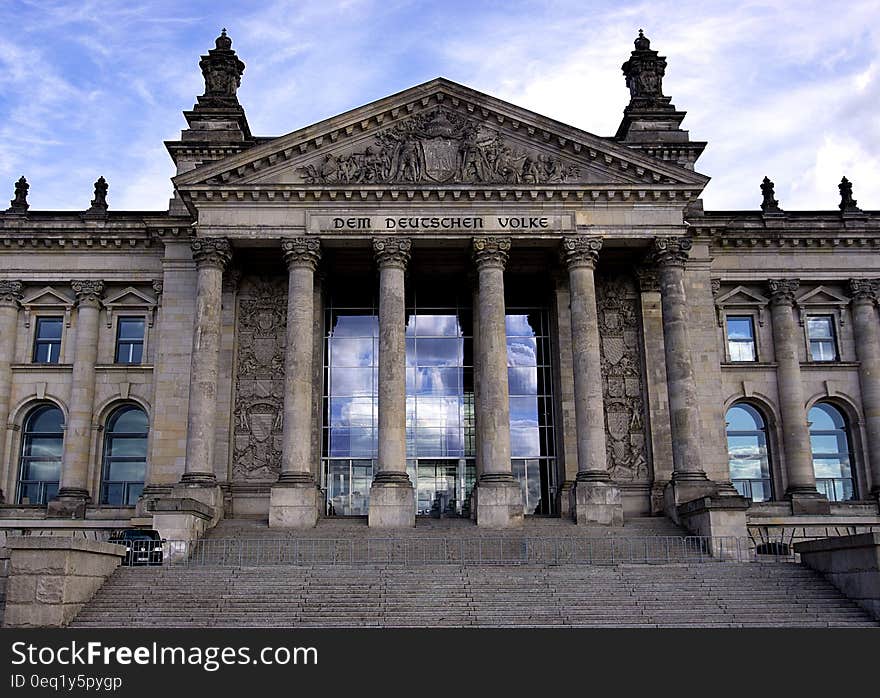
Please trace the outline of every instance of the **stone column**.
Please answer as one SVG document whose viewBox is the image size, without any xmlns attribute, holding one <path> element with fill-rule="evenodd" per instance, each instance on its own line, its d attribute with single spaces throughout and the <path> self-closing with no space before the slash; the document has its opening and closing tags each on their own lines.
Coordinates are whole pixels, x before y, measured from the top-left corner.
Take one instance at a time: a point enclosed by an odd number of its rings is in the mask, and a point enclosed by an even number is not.
<svg viewBox="0 0 880 698">
<path fill-rule="evenodd" d="M 223 271 L 231 259 L 231 246 L 228 240 L 221 238 L 194 238 L 191 243 L 193 259 L 197 268 L 196 312 L 193 330 L 187 428 L 185 472 L 176 488 L 175 496 L 193 498 L 212 507 L 218 519 L 222 504 L 214 472 L 214 449 L 221 326 L 221 304 Z"/>
<path fill-rule="evenodd" d="M 594 271 L 603 239 L 592 237 L 568 237 L 563 240 L 562 254 L 569 274 L 571 326 L 575 414 L 577 438 L 578 470 L 572 503 L 575 521 L 579 524 L 623 525 L 623 510 L 620 488 L 612 483 L 606 460 L 605 418 L 602 382 L 600 345 Z"/>
<path fill-rule="evenodd" d="M 6 444 L 7 422 L 9 414 L 12 382 L 11 365 L 14 359 L 16 340 L 18 329 L 18 316 L 19 306 L 22 295 L 22 283 L 18 281 L 0 281 L 0 463 L 4 460 L 6 453 Z M 0 469 L 0 503 L 4 503 L 5 499 L 2 485 L 10 480 L 8 470 L 11 465 L 11 458 L 6 468 Z"/>
<path fill-rule="evenodd" d="M 570 519 L 574 515 L 572 502 L 578 469 L 576 420 L 574 398 L 574 373 L 572 351 L 571 320 L 571 299 L 567 273 L 561 267 L 552 272 L 554 287 L 554 307 L 556 318 L 557 352 L 556 369 L 554 377 L 554 393 L 557 397 L 558 412 L 556 416 L 556 424 L 560 449 L 557 458 L 561 483 L 558 496 L 560 517 Z"/>
<path fill-rule="evenodd" d="M 477 278 L 475 273 L 470 273 L 468 277 L 471 284 L 472 321 L 473 403 L 474 441 L 480 429 L 478 421 L 479 415 L 479 396 L 480 392 L 479 383 L 480 371 L 478 365 L 480 328 L 479 315 L 479 295 Z M 470 494 L 470 518 L 476 521 L 476 482 Z M 478 480 L 482 472 L 482 461 L 479 449 L 475 448 L 474 455 L 476 480 Z"/>
<path fill-rule="evenodd" d="M 269 520 L 269 527 L 309 528 L 316 526 L 319 506 L 318 490 L 311 470 L 313 417 L 314 405 L 313 397 L 314 303 L 314 275 L 320 256 L 320 243 L 317 238 L 282 239 L 281 244 L 288 270 L 287 340 L 285 358 L 284 402 L 281 473 L 278 482 L 271 488 Z"/>
<path fill-rule="evenodd" d="M 803 334 L 794 317 L 794 297 L 799 285 L 798 279 L 778 279 L 769 281 L 771 316 L 775 357 L 777 364 L 777 385 L 782 433 L 782 444 L 785 457 L 788 485 L 786 497 L 792 501 L 793 513 L 828 513 L 828 502 L 816 489 L 800 364 L 799 345 L 803 345 Z"/>
<path fill-rule="evenodd" d="M 651 514 L 664 512 L 664 491 L 672 476 L 672 440 L 670 430 L 669 408 L 659 276 L 657 269 L 649 266 L 636 269 L 640 292 L 642 328 L 646 377 L 646 410 L 650 432 L 650 447 L 652 471 Z"/>
<path fill-rule="evenodd" d="M 58 498 L 49 502 L 48 511 L 50 516 L 81 518 L 85 517 L 85 507 L 90 499 L 88 478 L 95 388 L 95 365 L 97 360 L 99 319 L 101 299 L 104 289 L 103 281 L 86 280 L 71 282 L 77 301 L 76 332 L 70 394 L 61 469 L 61 477 Z"/>
<path fill-rule="evenodd" d="M 415 526 L 415 502 L 413 486 L 406 471 L 406 443 L 405 270 L 410 257 L 411 241 L 407 238 L 373 238 L 373 248 L 379 271 L 379 336 L 378 359 L 378 457 L 370 492 L 368 523 L 370 527 L 385 528 Z"/>
<path fill-rule="evenodd" d="M 689 239 L 682 237 L 661 237 L 654 240 L 653 259 L 658 268 L 662 309 L 665 357 L 672 443 L 673 471 L 672 480 L 665 493 L 667 513 L 676 518 L 678 505 L 715 492 L 715 488 L 705 475 L 700 447 L 699 405 L 688 330 L 688 310 L 684 279 L 685 264 L 692 244 Z"/>
<path fill-rule="evenodd" d="M 507 364 L 506 326 L 503 275 L 511 244 L 509 238 L 474 238 L 473 243 L 474 258 L 478 275 L 478 302 L 479 330 L 478 355 L 475 359 L 479 373 L 477 384 L 479 390 L 477 423 L 477 445 L 482 469 L 477 486 L 477 525 L 493 528 L 503 528 L 523 524 L 523 506 L 520 486 L 512 474 L 510 438 L 509 395 Z"/>
<path fill-rule="evenodd" d="M 872 486 L 871 493 L 876 497 L 880 497 L 880 324 L 877 313 L 878 291 L 880 287 L 880 280 L 852 279 L 849 283 L 852 298 L 852 309 L 855 345 L 859 362 L 859 374 L 868 454 Z"/>
</svg>

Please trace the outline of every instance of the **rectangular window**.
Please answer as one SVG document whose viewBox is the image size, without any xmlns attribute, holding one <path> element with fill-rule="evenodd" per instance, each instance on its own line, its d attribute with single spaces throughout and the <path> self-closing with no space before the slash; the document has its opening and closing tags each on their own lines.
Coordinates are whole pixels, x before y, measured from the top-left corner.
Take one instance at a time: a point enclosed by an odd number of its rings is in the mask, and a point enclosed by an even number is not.
<svg viewBox="0 0 880 698">
<path fill-rule="evenodd" d="M 753 362 L 757 360 L 754 326 L 753 318 L 749 316 L 727 316 L 726 322 L 729 356 L 731 362 Z"/>
<path fill-rule="evenodd" d="M 60 362 L 60 354 L 62 331 L 62 317 L 42 317 L 36 319 L 36 326 L 33 357 L 34 363 L 56 364 Z"/>
<path fill-rule="evenodd" d="M 121 364 L 142 364 L 145 325 L 144 318 L 120 317 L 118 321 L 117 332 L 116 355 L 115 362 Z"/>
<path fill-rule="evenodd" d="M 837 353 L 832 316 L 808 316 L 807 321 L 807 327 L 811 359 L 815 361 L 826 362 L 837 360 Z"/>
</svg>

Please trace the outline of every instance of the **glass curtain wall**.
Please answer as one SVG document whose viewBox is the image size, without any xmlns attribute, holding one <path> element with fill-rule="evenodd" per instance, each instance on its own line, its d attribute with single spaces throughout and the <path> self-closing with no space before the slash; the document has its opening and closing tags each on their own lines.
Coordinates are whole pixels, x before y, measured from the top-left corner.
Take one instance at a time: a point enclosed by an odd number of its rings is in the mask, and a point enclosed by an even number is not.
<svg viewBox="0 0 880 698">
<path fill-rule="evenodd" d="M 507 307 L 506 323 L 510 409 L 512 470 L 522 488 L 524 513 L 528 515 L 552 515 L 556 513 L 556 471 L 553 424 L 552 373 L 550 343 L 549 314 L 546 308 Z"/>
<path fill-rule="evenodd" d="M 323 474 L 327 514 L 342 516 L 367 515 L 369 492 L 377 450 L 377 427 L 378 315 L 374 296 L 368 291 L 360 294 L 352 293 L 340 294 L 332 299 L 326 311 L 327 334 L 325 338 L 323 446 L 324 463 Z"/>
<path fill-rule="evenodd" d="M 457 284 L 437 283 L 414 288 L 407 296 L 406 354 L 406 413 L 407 469 L 415 488 L 417 514 L 424 516 L 470 516 L 471 491 L 476 480 L 471 292 Z M 337 293 L 326 307 L 323 476 L 328 515 L 366 515 L 377 448 L 377 416 L 378 316 L 375 296 L 360 289 L 360 294 Z M 525 514 L 555 514 L 555 465 L 553 446 L 548 312 L 541 308 L 512 308 L 508 314 L 507 323 L 513 469 L 523 488 Z"/>
</svg>

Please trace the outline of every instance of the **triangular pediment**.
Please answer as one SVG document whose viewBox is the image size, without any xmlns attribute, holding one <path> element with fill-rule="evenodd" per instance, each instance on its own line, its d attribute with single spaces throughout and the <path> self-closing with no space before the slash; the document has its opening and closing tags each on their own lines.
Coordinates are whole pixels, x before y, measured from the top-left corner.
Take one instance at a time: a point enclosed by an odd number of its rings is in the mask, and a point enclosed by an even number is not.
<svg viewBox="0 0 880 698">
<path fill-rule="evenodd" d="M 684 189 L 696 196 L 709 179 L 695 172 L 502 101 L 450 81 L 440 78 L 277 138 L 173 178 L 178 190 L 254 190 L 316 187 L 340 189 L 382 186 L 424 188 L 455 186 L 549 188 L 584 185 L 588 187 L 633 190 Z"/>
<path fill-rule="evenodd" d="M 799 297 L 797 300 L 798 305 L 847 305 L 850 301 L 850 299 L 824 286 L 820 285 Z"/>
<path fill-rule="evenodd" d="M 72 306 L 75 302 L 73 298 L 49 286 L 40 289 L 29 293 L 22 298 L 21 303 L 24 307 L 33 306 L 50 306 L 57 305 Z"/>
<path fill-rule="evenodd" d="M 127 287 L 105 298 L 103 302 L 105 307 L 127 306 L 132 307 L 137 307 L 152 306 L 156 304 L 156 300 L 150 297 L 146 294 L 133 287 Z"/>
<path fill-rule="evenodd" d="M 762 295 L 744 286 L 740 285 L 716 298 L 716 305 L 721 306 L 764 306 L 769 303 L 769 299 Z"/>
</svg>

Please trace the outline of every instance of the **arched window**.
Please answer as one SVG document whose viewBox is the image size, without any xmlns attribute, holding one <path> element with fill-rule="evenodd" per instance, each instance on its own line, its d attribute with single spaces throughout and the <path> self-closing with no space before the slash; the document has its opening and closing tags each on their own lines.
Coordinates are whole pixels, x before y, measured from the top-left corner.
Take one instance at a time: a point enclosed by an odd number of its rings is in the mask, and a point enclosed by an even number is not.
<svg viewBox="0 0 880 698">
<path fill-rule="evenodd" d="M 132 405 L 126 405 L 114 411 L 109 417 L 105 431 L 103 473 L 101 492 L 101 504 L 130 506 L 135 504 L 143 489 L 146 469 L 148 422 L 146 413 L 139 407 Z"/>
<path fill-rule="evenodd" d="M 740 494 L 756 502 L 767 501 L 772 498 L 769 458 L 767 443 L 765 421 L 760 412 L 749 404 L 739 403 L 729 409 L 726 416 L 726 430 L 730 475 L 732 483 Z"/>
<path fill-rule="evenodd" d="M 58 494 L 63 446 L 63 412 L 55 405 L 42 405 L 32 410 L 25 420 L 19 471 L 18 494 L 18 504 L 45 504 Z"/>
<path fill-rule="evenodd" d="M 820 492 L 825 494 L 830 501 L 847 501 L 855 498 L 855 491 L 852 473 L 852 456 L 846 421 L 842 413 L 829 403 L 818 403 L 809 411 L 810 435 L 812 456 L 817 488 Z"/>
</svg>

